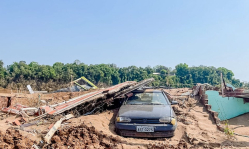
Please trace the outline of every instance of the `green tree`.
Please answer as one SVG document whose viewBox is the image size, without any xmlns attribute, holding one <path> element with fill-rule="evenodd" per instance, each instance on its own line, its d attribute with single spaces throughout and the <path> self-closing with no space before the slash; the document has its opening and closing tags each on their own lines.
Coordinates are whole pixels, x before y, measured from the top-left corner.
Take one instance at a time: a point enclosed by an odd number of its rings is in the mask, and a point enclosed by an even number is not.
<svg viewBox="0 0 249 149">
<path fill-rule="evenodd" d="M 115 64 L 107 64 L 87 65 L 76 60 L 72 63 L 62 64 L 64 63 L 58 62 L 54 63 L 52 66 L 48 65 L 41 65 L 36 62 L 32 62 L 28 64 L 25 61 L 15 62 L 5 68 L 3 63 L 0 59 L 0 86 L 5 87 L 11 84 L 23 84 L 31 82 L 35 82 L 38 86 L 45 83 L 52 82 L 56 84 L 68 84 L 71 80 L 71 75 L 75 79 L 84 76 L 91 81 L 96 84 L 103 83 L 109 86 L 117 84 L 122 82 L 129 81 L 140 81 L 152 77 L 156 79 L 151 85 L 158 86 L 163 86 L 184 87 L 178 84 L 186 84 L 189 88 L 196 83 L 208 83 L 212 85 L 216 85 L 220 84 L 220 73 L 222 73 L 227 83 L 230 83 L 236 87 L 248 86 L 249 88 L 249 83 L 243 82 L 239 80 L 234 78 L 234 73 L 230 70 L 223 67 L 218 68 L 205 66 L 191 67 L 184 63 L 176 65 L 175 69 L 161 65 L 153 67 L 148 66 L 144 68 L 143 67 L 131 66 L 118 68 Z M 154 72 L 160 73 L 160 75 L 153 75 Z"/>
</svg>

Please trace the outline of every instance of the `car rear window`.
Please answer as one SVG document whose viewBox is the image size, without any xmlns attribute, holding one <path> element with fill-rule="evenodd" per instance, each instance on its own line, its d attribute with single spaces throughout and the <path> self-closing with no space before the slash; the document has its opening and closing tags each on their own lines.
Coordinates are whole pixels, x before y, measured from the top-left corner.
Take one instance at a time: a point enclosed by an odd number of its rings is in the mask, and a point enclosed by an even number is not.
<svg viewBox="0 0 249 149">
<path fill-rule="evenodd" d="M 168 98 L 164 96 L 162 92 L 145 92 L 143 93 L 134 93 L 133 96 L 129 97 L 125 103 L 125 104 L 130 105 L 167 105 L 169 104 L 167 99 Z"/>
</svg>

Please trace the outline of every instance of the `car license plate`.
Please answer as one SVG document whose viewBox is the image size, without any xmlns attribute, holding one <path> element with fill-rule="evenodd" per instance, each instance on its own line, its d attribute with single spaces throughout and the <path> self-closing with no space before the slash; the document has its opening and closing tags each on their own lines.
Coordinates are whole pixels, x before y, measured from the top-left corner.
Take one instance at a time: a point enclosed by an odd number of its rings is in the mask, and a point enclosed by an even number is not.
<svg viewBox="0 0 249 149">
<path fill-rule="evenodd" d="M 154 127 L 150 126 L 137 126 L 136 128 L 137 132 L 154 132 Z"/>
</svg>

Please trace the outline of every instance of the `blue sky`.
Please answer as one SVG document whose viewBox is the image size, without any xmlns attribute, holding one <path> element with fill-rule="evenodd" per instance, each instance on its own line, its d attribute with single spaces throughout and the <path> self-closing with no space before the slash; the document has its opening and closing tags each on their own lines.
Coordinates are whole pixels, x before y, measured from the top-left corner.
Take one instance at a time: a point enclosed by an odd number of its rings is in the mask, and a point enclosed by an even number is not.
<svg viewBox="0 0 249 149">
<path fill-rule="evenodd" d="M 173 1 L 159 0 L 155 1 L 141 0 L 106 1 L 102 0 L 81 0 L 77 1 L 61 0 L 55 0 L 51 1 L 47 0 L 40 1 L 28 0 L 10 0 L 6 1 L 0 1 L 0 57 L 7 66 L 13 62 L 24 60 L 28 63 L 34 61 L 43 64 L 51 65 L 56 62 L 70 63 L 77 59 L 87 64 L 114 63 L 120 67 L 134 65 L 143 67 L 148 66 L 163 65 L 174 68 L 174 66 L 180 63 L 186 63 L 190 66 L 196 66 L 203 65 L 207 66 L 224 67 L 230 69 L 235 73 L 235 77 L 243 81 L 249 81 L 249 71 L 248 67 L 249 45 L 249 1 L 245 0 L 185 0 Z"/>
</svg>

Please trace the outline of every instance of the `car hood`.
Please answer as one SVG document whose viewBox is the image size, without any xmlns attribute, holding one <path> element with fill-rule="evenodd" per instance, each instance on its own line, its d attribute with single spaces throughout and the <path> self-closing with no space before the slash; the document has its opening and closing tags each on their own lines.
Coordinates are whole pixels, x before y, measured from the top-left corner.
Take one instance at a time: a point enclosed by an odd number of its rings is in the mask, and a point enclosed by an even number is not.
<svg viewBox="0 0 249 149">
<path fill-rule="evenodd" d="M 173 115 L 173 111 L 170 105 L 123 105 L 119 110 L 118 116 L 122 117 L 137 118 L 154 118 L 171 117 Z"/>
</svg>

